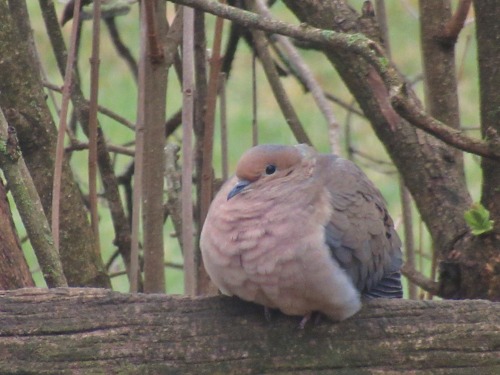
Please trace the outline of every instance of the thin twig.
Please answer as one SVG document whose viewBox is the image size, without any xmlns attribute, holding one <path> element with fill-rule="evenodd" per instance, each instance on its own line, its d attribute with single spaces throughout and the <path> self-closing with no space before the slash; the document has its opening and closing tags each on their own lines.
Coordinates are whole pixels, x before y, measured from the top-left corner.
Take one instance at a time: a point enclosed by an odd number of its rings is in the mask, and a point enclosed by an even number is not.
<svg viewBox="0 0 500 375">
<path fill-rule="evenodd" d="M 285 119 L 296 139 L 300 143 L 305 143 L 312 145 L 311 141 L 307 135 L 297 115 L 281 82 L 276 66 L 267 46 L 268 42 L 266 36 L 262 31 L 252 29 L 251 31 L 254 41 L 254 45 L 271 88 Z M 252 9 L 257 10 L 255 0 L 251 0 L 247 6 Z"/>
<path fill-rule="evenodd" d="M 177 269 L 178 270 L 182 270 L 184 266 L 181 264 L 170 262 L 164 262 L 163 266 L 167 268 Z M 109 273 L 109 277 L 112 278 L 122 276 L 127 274 L 126 270 L 121 270 L 123 271 L 120 271 Z"/>
<path fill-rule="evenodd" d="M 104 20 L 109 32 L 111 40 L 118 53 L 119 56 L 123 58 L 129 67 L 136 82 L 138 78 L 138 69 L 137 62 L 128 48 L 123 42 L 121 38 L 120 34 L 116 25 L 115 17 L 108 17 L 104 19 Z"/>
<path fill-rule="evenodd" d="M 94 232 L 96 249 L 100 253 L 99 219 L 98 215 L 97 196 L 97 129 L 98 125 L 97 118 L 98 94 L 99 84 L 99 69 L 100 59 L 99 55 L 100 37 L 101 7 L 101 0 L 94 0 L 93 7 L 93 21 L 92 44 L 92 54 L 90 60 L 91 71 L 90 74 L 91 79 L 90 83 L 89 128 L 89 152 L 88 154 L 89 194 L 91 226 Z"/>
<path fill-rule="evenodd" d="M 258 101 L 257 94 L 258 96 L 257 89 L 258 89 L 257 84 L 256 59 L 257 59 L 255 51 L 252 55 L 251 68 L 252 66 L 252 146 L 256 146 L 258 143 L 258 110 L 257 99 Z"/>
<path fill-rule="evenodd" d="M 466 58 L 467 53 L 468 53 L 472 38 L 471 34 L 468 34 L 465 39 L 465 41 L 461 58 L 460 57 L 459 65 L 457 69 L 457 81 L 460 82 L 462 81 L 464 75 Z"/>
<path fill-rule="evenodd" d="M 103 105 L 98 105 L 98 111 L 104 115 L 110 118 L 132 130 L 136 129 L 135 128 L 135 124 L 113 111 L 108 108 L 101 106 Z M 48 88 L 49 90 L 58 92 L 62 92 L 62 88 L 59 86 L 54 84 L 47 81 L 43 81 L 42 83 L 44 87 Z M 86 104 L 89 104 L 88 100 Z"/>
<path fill-rule="evenodd" d="M 200 207 L 199 226 L 202 227 L 212 199 L 213 181 L 213 171 L 212 164 L 214 136 L 214 127 L 218 86 L 219 74 L 221 67 L 221 55 L 220 57 L 223 26 L 224 18 L 217 17 L 215 25 L 214 38 L 210 63 L 211 67 L 210 70 L 205 107 L 204 127 L 202 148 L 203 146 L 203 158 L 201 172 L 201 181 L 199 203 L 200 201 Z M 225 4 L 225 0 L 220 1 Z"/>
<path fill-rule="evenodd" d="M 165 203 L 166 209 L 170 215 L 178 241 L 182 251 L 183 247 L 182 226 L 182 206 L 181 202 L 182 186 L 181 182 L 182 174 L 178 165 L 178 152 L 181 150 L 177 144 L 167 143 L 165 147 L 165 183 L 167 195 L 167 202 Z"/>
<path fill-rule="evenodd" d="M 51 226 L 55 249 L 59 249 L 60 199 L 63 160 L 64 156 L 64 137 L 67 125 L 67 115 L 71 93 L 73 76 L 72 70 L 75 63 L 77 33 L 80 14 L 80 4 L 81 0 L 76 0 L 74 4 L 73 21 L 70 44 L 66 66 L 64 81 L 63 94 L 56 150 L 56 154 L 53 181 L 52 205 L 51 214 L 52 222 Z"/>
<path fill-rule="evenodd" d="M 401 269 L 401 273 L 406 277 L 412 282 L 417 285 L 424 290 L 434 295 L 438 293 L 439 287 L 438 283 L 428 278 L 418 271 L 409 265 L 408 264 L 404 264 Z"/>
<path fill-rule="evenodd" d="M 410 193 L 404 184 L 403 180 L 400 175 L 399 181 L 401 200 L 402 211 L 403 215 L 404 237 L 404 247 L 406 262 L 408 265 L 408 267 L 415 268 L 415 254 L 413 230 L 413 219 Z M 408 295 L 409 299 L 417 299 L 417 290 L 416 285 L 412 282 L 408 282 Z"/>
<path fill-rule="evenodd" d="M 273 37 L 283 48 L 288 55 L 288 61 L 293 67 L 292 72 L 298 77 L 300 82 L 304 84 L 306 88 L 311 94 L 318 107 L 325 118 L 327 125 L 332 153 L 340 155 L 340 127 L 335 115 L 332 107 L 326 98 L 324 92 L 319 83 L 315 78 L 311 70 L 299 53 L 296 48 L 287 37 L 280 35 L 273 35 Z M 259 14 L 267 17 L 271 17 L 271 13 L 263 0 L 256 0 L 255 3 Z"/>
<path fill-rule="evenodd" d="M 363 112 L 354 107 L 355 103 L 355 101 L 350 102 L 352 103 L 347 103 L 344 101 L 338 98 L 332 94 L 327 92 L 323 93 L 327 99 L 337 104 L 349 112 L 351 112 L 362 118 L 366 118 L 366 117 Z"/>
<path fill-rule="evenodd" d="M 226 85 L 226 73 L 220 73 L 219 78 L 219 91 L 220 97 L 219 101 L 220 107 L 220 120 L 221 142 L 221 146 L 222 180 L 225 181 L 228 179 L 228 147 L 227 124 Z"/>
<path fill-rule="evenodd" d="M 177 129 L 182 123 L 182 109 L 180 109 L 172 115 L 165 123 L 165 138 L 167 138 L 171 136 Z"/>
<path fill-rule="evenodd" d="M 472 0 L 460 0 L 456 9 L 452 16 L 446 24 L 442 37 L 454 42 L 456 41 L 460 32 L 463 28 L 468 15 Z"/>
<path fill-rule="evenodd" d="M 129 275 L 130 285 L 130 292 L 134 293 L 138 292 L 138 281 L 141 271 L 139 265 L 140 233 L 142 208 L 141 204 L 142 200 L 144 153 L 144 149 L 145 105 L 147 50 L 147 40 L 146 1 L 142 1 L 140 5 L 140 37 L 141 41 L 140 46 L 140 54 L 138 72 L 138 108 L 135 138 L 135 149 L 134 168 L 132 202 L 131 247 Z"/>
<path fill-rule="evenodd" d="M 135 155 L 135 151 L 136 150 L 125 147 L 116 145 L 108 144 L 107 147 L 110 152 L 113 152 L 119 154 L 133 157 Z M 85 150 L 89 149 L 89 144 L 84 142 L 81 142 L 77 140 L 72 140 L 70 145 L 65 148 L 65 152 L 71 152 L 76 151 Z"/>
<path fill-rule="evenodd" d="M 494 134 L 492 134 L 493 138 L 492 142 L 485 141 L 467 136 L 461 130 L 452 128 L 445 124 L 430 116 L 419 107 L 411 102 L 406 95 L 404 85 L 399 87 L 395 87 L 391 94 L 391 102 L 398 113 L 413 125 L 433 135 L 444 142 L 461 150 L 492 159 L 500 160 L 500 148 L 495 146 L 498 143 Z"/>
<path fill-rule="evenodd" d="M 182 173 L 182 237 L 184 261 L 184 293 L 191 296 L 197 295 L 197 272 L 195 258 L 195 254 L 193 232 L 192 185 L 193 155 L 192 144 L 194 97 L 194 64 L 193 60 L 194 56 L 194 10 L 190 8 L 184 8 L 183 15 L 183 24 L 184 28 L 183 39 L 183 92 L 182 121 L 183 127 L 182 148 L 183 152 L 182 163 L 183 168 Z"/>
</svg>

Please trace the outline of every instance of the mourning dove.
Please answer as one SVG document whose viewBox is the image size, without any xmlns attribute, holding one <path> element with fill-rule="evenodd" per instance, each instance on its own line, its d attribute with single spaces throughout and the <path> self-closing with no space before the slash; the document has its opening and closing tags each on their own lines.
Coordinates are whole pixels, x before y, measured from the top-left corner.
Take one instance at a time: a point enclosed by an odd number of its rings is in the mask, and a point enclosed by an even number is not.
<svg viewBox="0 0 500 375">
<path fill-rule="evenodd" d="M 361 297 L 402 297 L 399 268 L 402 262 L 401 243 L 380 193 L 363 172 L 351 161 L 332 155 L 318 154 L 312 147 L 302 144 L 297 146 L 261 145 L 252 148 L 243 155 L 237 165 L 236 175 L 223 185 L 211 204 L 201 235 L 201 250 L 205 267 L 211 279 L 222 293 L 260 304 L 268 308 L 276 308 L 289 315 L 309 316 L 314 312 L 320 312 L 337 322 L 354 315 L 361 308 Z"/>
</svg>

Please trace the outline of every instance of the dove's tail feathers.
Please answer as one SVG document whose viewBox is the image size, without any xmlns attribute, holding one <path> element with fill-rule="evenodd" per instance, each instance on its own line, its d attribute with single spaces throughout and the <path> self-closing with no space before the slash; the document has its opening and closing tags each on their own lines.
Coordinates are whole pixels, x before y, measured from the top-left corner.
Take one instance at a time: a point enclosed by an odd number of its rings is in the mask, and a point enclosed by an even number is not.
<svg viewBox="0 0 500 375">
<path fill-rule="evenodd" d="M 363 292 L 363 297 L 370 299 L 373 298 L 402 298 L 403 294 L 401 282 L 401 276 L 400 272 L 395 272 L 384 276 L 376 286 L 367 291 Z"/>
</svg>

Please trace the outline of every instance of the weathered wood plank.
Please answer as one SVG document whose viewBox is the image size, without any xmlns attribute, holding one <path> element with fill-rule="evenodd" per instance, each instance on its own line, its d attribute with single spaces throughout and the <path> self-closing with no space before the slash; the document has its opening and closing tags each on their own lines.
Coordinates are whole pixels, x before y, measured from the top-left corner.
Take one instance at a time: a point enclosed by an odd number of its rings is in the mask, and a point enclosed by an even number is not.
<svg viewBox="0 0 500 375">
<path fill-rule="evenodd" d="M 331 373 L 334 369 L 336 374 L 395 373 L 405 372 L 443 374 L 500 374 L 500 304 L 486 301 L 401 301 L 379 300 L 369 302 L 358 315 L 342 323 L 331 323 L 325 319 L 318 324 L 311 324 L 304 330 L 297 329 L 300 318 L 288 317 L 275 312 L 270 323 L 266 321 L 261 307 L 228 297 L 192 298 L 161 295 L 125 294 L 101 289 L 61 288 L 49 290 L 32 288 L 0 292 L 0 373 L 107 373 L 134 374 L 155 373 L 236 374 L 253 373 Z"/>
</svg>

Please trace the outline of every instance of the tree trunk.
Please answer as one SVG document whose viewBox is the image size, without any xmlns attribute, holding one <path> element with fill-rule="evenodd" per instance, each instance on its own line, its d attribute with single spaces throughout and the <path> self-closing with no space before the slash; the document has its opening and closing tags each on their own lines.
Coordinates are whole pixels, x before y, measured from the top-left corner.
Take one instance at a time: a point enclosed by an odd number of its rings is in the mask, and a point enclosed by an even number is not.
<svg viewBox="0 0 500 375">
<path fill-rule="evenodd" d="M 20 115 L 13 119 L 9 119 L 9 124 L 15 126 L 23 155 L 40 197 L 46 216 L 50 216 L 52 193 L 52 183 L 56 138 L 56 129 L 46 102 L 37 67 L 29 51 L 29 40 L 19 38 L 20 33 L 11 17 L 7 2 L 3 0 L 0 4 L 0 71 L 0 106 L 4 110 L 13 109 Z M 94 286 L 107 287 L 111 285 L 105 272 L 102 260 L 89 238 L 93 237 L 79 189 L 75 183 L 69 164 L 65 162 L 63 166 L 61 213 L 61 236 L 60 252 L 64 270 L 69 284 L 75 286 Z"/>
<path fill-rule="evenodd" d="M 480 88 L 481 125 L 482 136 L 486 138 L 498 138 L 500 131 L 500 71 L 498 64 L 500 57 L 500 25 L 498 21 L 500 17 L 500 2 L 491 0 L 474 2 L 476 21 L 478 48 L 478 57 Z M 477 270 L 473 268 L 466 276 L 465 283 L 471 283 L 482 286 L 485 291 L 483 298 L 500 301 L 500 167 L 500 163 L 483 158 L 481 166 L 483 170 L 482 203 L 489 211 L 494 222 L 494 231 L 474 239 L 472 248 L 467 255 L 469 263 L 478 264 Z"/>
<path fill-rule="evenodd" d="M 317 324 L 309 323 L 304 330 L 297 329 L 301 317 L 290 317 L 274 312 L 270 322 L 266 321 L 262 307 L 223 296 L 194 299 L 153 294 L 123 294 L 101 289 L 26 289 L 0 292 L 0 373 L 105 373 L 138 374 L 150 373 L 187 374 L 304 373 L 369 374 L 375 373 L 450 374 L 493 374 L 499 371 L 500 304 L 486 301 L 430 301 L 378 300 L 370 301 L 359 314 L 341 323 L 332 323 L 324 319 Z"/>
<path fill-rule="evenodd" d="M 12 214 L 10 209 L 2 179 L 0 177 L 0 289 L 12 289 L 35 286 L 34 282 L 22 251 L 12 218 Z"/>
</svg>

